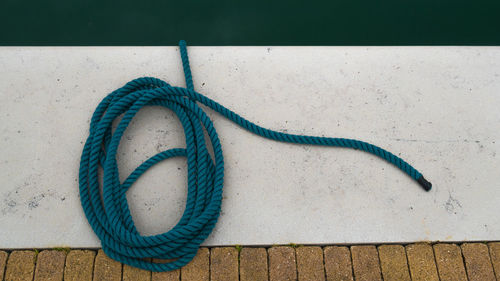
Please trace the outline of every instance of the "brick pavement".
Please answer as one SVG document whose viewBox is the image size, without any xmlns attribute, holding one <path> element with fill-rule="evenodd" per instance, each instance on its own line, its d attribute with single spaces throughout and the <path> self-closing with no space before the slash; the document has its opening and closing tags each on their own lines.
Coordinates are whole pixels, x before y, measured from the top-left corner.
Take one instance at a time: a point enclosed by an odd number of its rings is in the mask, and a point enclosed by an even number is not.
<svg viewBox="0 0 500 281">
<path fill-rule="evenodd" d="M 154 273 L 124 265 L 111 259 L 101 250 L 61 249 L 26 250 L 0 250 L 0 280 L 11 281 L 40 281 L 44 280 L 59 281 L 125 280 L 142 281 L 195 281 L 236 280 L 246 281 L 285 280 L 313 281 L 396 280 L 479 280 L 483 281 L 500 280 L 500 242 L 476 243 L 416 243 L 404 245 L 395 245 L 309 246 L 237 247 L 223 247 L 201 248 L 193 261 L 182 269 L 163 273 Z"/>
</svg>

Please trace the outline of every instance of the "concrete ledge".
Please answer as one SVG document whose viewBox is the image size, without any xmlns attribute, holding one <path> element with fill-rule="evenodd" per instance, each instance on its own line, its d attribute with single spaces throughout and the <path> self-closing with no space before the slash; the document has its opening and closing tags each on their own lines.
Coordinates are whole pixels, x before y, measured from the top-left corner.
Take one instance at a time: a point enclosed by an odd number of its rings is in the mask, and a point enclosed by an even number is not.
<svg viewBox="0 0 500 281">
<path fill-rule="evenodd" d="M 220 221 L 204 245 L 265 245 L 295 243 L 313 244 L 496 240 L 500 231 L 500 190 L 497 185 L 500 180 L 500 114 L 500 47 L 194 47 L 189 49 L 196 90 L 263 126 L 292 133 L 358 138 L 381 146 L 401 156 L 423 172 L 435 187 L 430 193 L 425 193 L 410 178 L 381 160 L 364 153 L 343 149 L 282 144 L 251 135 L 216 114 L 209 113 L 220 135 L 226 164 L 224 197 Z M 1 47 L 0 55 L 0 248 L 53 247 L 99 247 L 100 243 L 85 220 L 78 197 L 78 165 L 91 114 L 100 100 L 109 92 L 140 76 L 157 76 L 174 85 L 184 85 L 180 58 L 176 47 L 45 47 Z M 183 158 L 159 164 L 142 177 L 128 193 L 130 208 L 140 232 L 146 235 L 167 231 L 178 221 L 184 208 L 186 192 L 186 168 Z M 140 112 L 126 132 L 119 149 L 120 174 L 123 179 L 139 164 L 153 154 L 167 148 L 184 146 L 183 135 L 178 122 L 170 112 L 157 108 L 149 108 Z"/>
</svg>

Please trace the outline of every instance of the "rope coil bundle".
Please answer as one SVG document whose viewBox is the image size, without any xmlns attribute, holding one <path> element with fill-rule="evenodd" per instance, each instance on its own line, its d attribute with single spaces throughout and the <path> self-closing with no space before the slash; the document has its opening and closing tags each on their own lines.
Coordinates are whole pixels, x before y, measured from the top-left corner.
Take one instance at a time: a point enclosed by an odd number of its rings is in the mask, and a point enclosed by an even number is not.
<svg viewBox="0 0 500 281">
<path fill-rule="evenodd" d="M 187 88 L 175 87 L 159 79 L 148 77 L 135 79 L 111 93 L 100 102 L 91 119 L 89 134 L 82 152 L 79 174 L 79 187 L 81 203 L 85 214 L 92 228 L 101 241 L 104 252 L 117 261 L 140 268 L 157 272 L 177 269 L 189 263 L 196 254 L 200 245 L 211 232 L 217 221 L 221 206 L 224 171 L 224 163 L 221 145 L 216 131 L 211 120 L 196 103 L 201 103 L 251 132 L 269 139 L 291 143 L 355 148 L 373 154 L 390 162 L 414 179 L 428 192 L 431 188 L 431 183 L 425 180 L 422 174 L 405 161 L 391 153 L 374 145 L 354 139 L 320 137 L 289 134 L 270 130 L 257 125 L 194 90 L 185 41 L 179 43 Z M 151 236 L 141 236 L 133 223 L 125 193 L 145 171 L 157 163 L 173 157 L 186 157 L 188 169 L 188 193 L 186 207 L 180 221 L 172 229 L 165 233 Z M 177 115 L 185 131 L 186 148 L 175 148 L 163 151 L 150 158 L 134 170 L 124 182 L 120 183 L 117 162 L 115 157 L 121 137 L 134 116 L 143 106 L 161 106 L 170 109 Z M 207 133 L 214 153 L 214 158 L 210 157 L 204 137 L 204 129 Z M 103 179 L 102 198 L 100 193 L 98 167 L 103 167 Z M 146 258 L 171 259 L 164 263 L 149 262 Z M 113 133 L 112 129 L 112 121 L 124 115 Z"/>
</svg>

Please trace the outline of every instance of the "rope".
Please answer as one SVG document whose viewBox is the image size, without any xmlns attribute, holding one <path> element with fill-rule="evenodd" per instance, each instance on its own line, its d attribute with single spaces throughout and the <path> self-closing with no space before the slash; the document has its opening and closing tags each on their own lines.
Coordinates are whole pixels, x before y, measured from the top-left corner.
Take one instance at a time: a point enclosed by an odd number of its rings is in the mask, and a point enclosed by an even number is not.
<svg viewBox="0 0 500 281">
<path fill-rule="evenodd" d="M 253 133 L 272 140 L 291 143 L 353 148 L 373 154 L 390 162 L 414 179 L 428 192 L 431 188 L 431 184 L 423 178 L 422 174 L 402 159 L 387 151 L 374 145 L 355 139 L 320 137 L 289 134 L 266 129 L 255 124 L 194 90 L 185 41 L 180 41 L 180 50 L 185 76 L 187 88 L 175 87 L 159 79 L 148 77 L 135 79 L 111 93 L 100 102 L 92 116 L 89 133 L 82 152 L 79 174 L 79 187 L 81 203 L 86 216 L 92 228 L 101 241 L 104 252 L 110 257 L 120 262 L 143 269 L 155 271 L 167 271 L 180 268 L 192 260 L 201 244 L 211 232 L 217 221 L 220 212 L 223 186 L 224 168 L 222 148 L 213 123 L 197 103 L 203 104 L 244 128 Z M 186 207 L 180 221 L 167 233 L 149 236 L 141 236 L 134 225 L 126 198 L 126 192 L 141 175 L 156 163 L 173 157 L 186 157 L 188 169 L 188 193 Z M 144 106 L 163 106 L 173 111 L 178 117 L 185 131 L 186 148 L 177 148 L 166 150 L 155 155 L 136 168 L 122 184 L 119 180 L 119 173 L 115 156 L 123 133 L 136 113 Z M 98 174 L 99 167 L 103 168 L 103 180 L 102 197 L 100 193 Z M 171 259 L 171 261 L 162 263 L 151 262 L 145 258 Z M 112 121 L 124 114 L 114 132 L 112 132 Z M 214 155 L 213 160 L 208 152 L 207 145 L 211 145 Z M 208 133 L 210 144 L 205 143 L 204 130 Z"/>
</svg>

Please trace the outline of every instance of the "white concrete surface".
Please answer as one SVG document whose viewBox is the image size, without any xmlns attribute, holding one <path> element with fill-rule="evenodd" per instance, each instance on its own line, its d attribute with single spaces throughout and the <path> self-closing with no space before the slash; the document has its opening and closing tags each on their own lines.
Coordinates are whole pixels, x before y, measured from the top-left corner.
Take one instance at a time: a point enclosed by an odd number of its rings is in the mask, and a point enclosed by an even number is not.
<svg viewBox="0 0 500 281">
<path fill-rule="evenodd" d="M 374 143 L 401 156 L 418 169 L 434 184 L 434 189 L 427 194 L 406 175 L 383 161 L 365 153 L 344 149 L 282 144 L 252 135 L 210 111 L 222 142 L 226 164 L 226 176 L 222 214 L 206 245 L 237 244 L 401 242 L 425 240 L 499 240 L 500 233 L 500 47 L 193 47 L 189 49 L 196 89 L 259 124 L 274 129 L 303 134 L 357 138 Z M 98 102 L 109 92 L 137 76 L 156 76 L 174 85 L 184 85 L 179 55 L 176 47 L 64 47 L 58 48 L 0 47 L 0 248 L 69 246 L 76 247 L 99 247 L 99 242 L 86 221 L 78 199 L 77 174 L 81 150 L 88 131 L 89 119 Z M 186 191 L 186 168 L 184 158 L 161 163 L 141 178 L 128 194 L 135 221 L 142 233 L 151 234 L 166 231 L 176 223 L 184 206 Z M 120 169 L 122 179 L 149 156 L 168 147 L 184 146 L 181 128 L 171 113 L 163 109 L 150 108 L 142 111 L 127 131 L 120 147 Z"/>
</svg>

